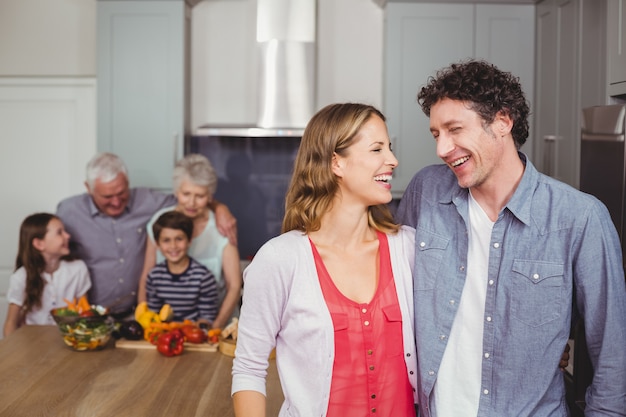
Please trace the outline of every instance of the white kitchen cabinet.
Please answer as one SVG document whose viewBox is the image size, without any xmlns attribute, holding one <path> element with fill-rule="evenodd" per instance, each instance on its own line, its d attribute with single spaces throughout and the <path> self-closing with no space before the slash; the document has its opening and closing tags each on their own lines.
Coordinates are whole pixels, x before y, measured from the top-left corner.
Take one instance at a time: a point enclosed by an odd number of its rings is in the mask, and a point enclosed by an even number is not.
<svg viewBox="0 0 626 417">
<path fill-rule="evenodd" d="M 537 23 L 536 40 L 537 49 L 535 121 L 535 148 L 534 161 L 540 171 L 575 187 L 579 185 L 580 145 L 580 117 L 581 109 L 588 106 L 605 104 L 605 70 L 603 56 L 604 47 L 603 22 L 604 10 L 600 2 L 592 0 L 545 0 L 537 3 L 536 18 Z"/>
<path fill-rule="evenodd" d="M 384 112 L 388 120 L 388 126 L 394 152 L 399 161 L 399 167 L 395 170 L 392 191 L 394 197 L 401 197 L 413 174 L 425 166 L 442 162 L 436 155 L 435 142 L 430 133 L 428 119 L 422 112 L 416 100 L 418 91 L 437 70 L 452 63 L 470 58 L 482 58 L 520 77 L 528 98 L 532 101 L 534 69 L 534 5 L 498 5 L 434 3 L 397 3 L 391 2 L 386 5 L 385 26 L 385 57 Z M 532 142 L 522 149 L 532 155 Z"/>
<path fill-rule="evenodd" d="M 189 0 L 145 1 L 99 0 L 97 6 L 97 68 L 98 90 L 98 150 L 114 152 L 122 157 L 127 164 L 132 185 L 170 190 L 173 165 L 183 154 L 184 139 L 188 132 L 189 62 L 190 8 L 194 5 Z"/>
<path fill-rule="evenodd" d="M 607 37 L 608 81 L 608 92 L 610 96 L 622 96 L 626 95 L 626 0 L 607 0 Z"/>
</svg>

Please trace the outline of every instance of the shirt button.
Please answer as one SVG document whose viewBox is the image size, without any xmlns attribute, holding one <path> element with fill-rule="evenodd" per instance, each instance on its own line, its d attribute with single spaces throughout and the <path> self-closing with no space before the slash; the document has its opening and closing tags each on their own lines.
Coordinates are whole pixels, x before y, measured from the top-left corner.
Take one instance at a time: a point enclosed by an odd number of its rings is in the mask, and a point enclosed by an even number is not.
<svg viewBox="0 0 626 417">
<path fill-rule="evenodd" d="M 439 338 L 441 340 L 445 340 L 446 339 L 446 335 L 440 335 Z"/>
<path fill-rule="evenodd" d="M 367 352 L 368 355 L 372 355 L 373 353 L 373 352 L 370 348 Z"/>
<path fill-rule="evenodd" d="M 410 353 L 406 353 L 406 356 L 409 357 L 412 355 Z"/>
<path fill-rule="evenodd" d="M 364 307 L 362 310 L 362 313 L 366 313 L 367 311 L 366 307 L 365 309 Z"/>
<path fill-rule="evenodd" d="M 535 275 L 534 273 L 532 277 L 534 280 L 538 280 L 539 278 L 539 274 L 535 273 Z"/>
<path fill-rule="evenodd" d="M 409 374 L 412 375 L 415 373 L 413 371 L 409 371 Z"/>
<path fill-rule="evenodd" d="M 486 322 L 491 322 L 492 320 L 493 319 L 489 316 L 487 316 L 486 320 L 488 321 Z"/>
<path fill-rule="evenodd" d="M 490 356 L 490 355 L 487 351 L 484 355 L 484 357 L 488 359 Z"/>
<path fill-rule="evenodd" d="M 486 396 L 487 395 L 489 394 L 489 390 L 488 389 L 484 389 L 483 392 Z"/>
<path fill-rule="evenodd" d="M 117 238 L 116 241 L 117 243 L 121 243 L 122 239 L 121 241 L 121 238 Z"/>
<path fill-rule="evenodd" d="M 116 224 L 116 220 L 114 219 L 112 219 L 112 224 Z"/>
<path fill-rule="evenodd" d="M 428 375 L 431 376 L 432 376 L 436 373 L 432 370 L 430 370 L 429 372 L 428 370 Z"/>
<path fill-rule="evenodd" d="M 496 242 L 496 243 L 493 244 L 494 248 L 496 248 L 496 249 L 500 247 L 500 244 Z"/>
<path fill-rule="evenodd" d="M 372 370 L 372 372 L 375 368 L 372 364 L 370 367 L 369 365 L 369 370 Z"/>
<path fill-rule="evenodd" d="M 494 284 L 494 280 L 489 280 L 488 284 L 489 282 L 489 285 L 493 285 Z"/>
<path fill-rule="evenodd" d="M 138 228 L 137 231 L 138 234 L 140 234 L 144 231 L 143 230 L 142 228 Z"/>
<path fill-rule="evenodd" d="M 369 326 L 370 322 L 369 321 L 365 321 L 364 324 L 365 326 Z"/>
<path fill-rule="evenodd" d="M 375 393 L 374 395 L 373 393 L 371 396 L 372 399 L 375 399 L 376 397 Z"/>
<path fill-rule="evenodd" d="M 465 266 L 460 266 L 459 270 L 462 272 L 465 271 Z"/>
<path fill-rule="evenodd" d="M 449 301 L 450 305 L 454 305 L 455 303 L 455 299 L 454 301 L 453 299 Z"/>
<path fill-rule="evenodd" d="M 119 261 L 120 263 L 124 263 L 124 258 L 120 258 Z"/>
<path fill-rule="evenodd" d="M 423 248 L 426 246 L 425 242 L 421 241 L 423 242 L 420 242 L 419 246 Z"/>
<path fill-rule="evenodd" d="M 372 413 L 376 413 L 376 408 L 372 408 L 371 411 Z"/>
<path fill-rule="evenodd" d="M 123 277 L 122 279 L 121 277 L 118 281 L 118 282 L 123 283 L 124 281 Z"/>
</svg>

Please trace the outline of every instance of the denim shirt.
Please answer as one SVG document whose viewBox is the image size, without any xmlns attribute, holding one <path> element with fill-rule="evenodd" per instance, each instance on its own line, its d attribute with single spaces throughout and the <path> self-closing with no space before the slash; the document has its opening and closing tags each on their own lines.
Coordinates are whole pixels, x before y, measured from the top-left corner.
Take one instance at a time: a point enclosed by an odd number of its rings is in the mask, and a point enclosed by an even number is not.
<svg viewBox="0 0 626 417">
<path fill-rule="evenodd" d="M 626 293 L 620 243 L 607 209 L 599 200 L 542 174 L 520 153 L 525 169 L 522 179 L 510 201 L 499 214 L 491 235 L 484 322 L 481 388 L 478 416 L 568 416 L 563 376 L 558 364 L 569 336 L 573 312 L 584 318 L 587 342 L 595 376 L 586 396 L 586 416 L 626 416 Z M 418 358 L 420 410 L 423 416 L 431 416 L 429 400 L 464 286 L 468 248 L 468 189 L 460 188 L 453 172 L 445 164 L 423 168 L 411 181 L 398 208 L 398 221 L 416 228 L 416 259 L 414 279 L 415 325 Z"/>
</svg>

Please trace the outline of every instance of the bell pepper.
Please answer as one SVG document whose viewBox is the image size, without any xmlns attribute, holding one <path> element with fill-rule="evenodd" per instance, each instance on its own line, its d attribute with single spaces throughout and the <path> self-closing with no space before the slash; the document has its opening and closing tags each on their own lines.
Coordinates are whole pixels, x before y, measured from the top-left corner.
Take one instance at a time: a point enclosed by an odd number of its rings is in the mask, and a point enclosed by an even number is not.
<svg viewBox="0 0 626 417">
<path fill-rule="evenodd" d="M 198 344 L 203 343 L 207 340 L 207 336 L 205 332 L 200 328 L 193 325 L 185 325 L 180 328 L 184 335 L 186 342 Z"/>
<path fill-rule="evenodd" d="M 174 330 L 163 333 L 158 337 L 156 346 L 158 351 L 162 354 L 166 356 L 172 356 L 179 355 L 183 352 L 184 348 L 184 335 L 180 330 L 176 329 Z"/>
</svg>

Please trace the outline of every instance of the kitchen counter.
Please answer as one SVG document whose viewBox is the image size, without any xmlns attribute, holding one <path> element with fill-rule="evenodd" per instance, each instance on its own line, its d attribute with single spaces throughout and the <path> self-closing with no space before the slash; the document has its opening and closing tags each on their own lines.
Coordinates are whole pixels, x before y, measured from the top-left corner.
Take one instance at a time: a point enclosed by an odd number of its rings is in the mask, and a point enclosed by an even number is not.
<svg viewBox="0 0 626 417">
<path fill-rule="evenodd" d="M 113 338 L 101 351 L 81 352 L 74 351 L 65 345 L 56 326 L 24 326 L 8 337 L 0 341 L 0 416 L 27 416 L 46 415 L 79 417 L 88 416 L 184 416 L 227 417 L 234 416 L 230 394 L 232 358 L 217 352 L 186 351 L 178 357 L 165 357 L 153 349 L 115 349 Z M 283 399 L 275 363 L 273 359 L 268 370 L 267 387 L 267 416 L 277 415 Z"/>
</svg>

